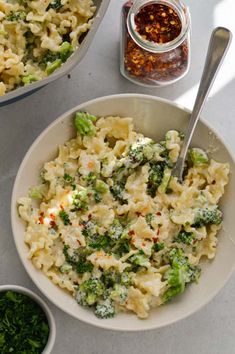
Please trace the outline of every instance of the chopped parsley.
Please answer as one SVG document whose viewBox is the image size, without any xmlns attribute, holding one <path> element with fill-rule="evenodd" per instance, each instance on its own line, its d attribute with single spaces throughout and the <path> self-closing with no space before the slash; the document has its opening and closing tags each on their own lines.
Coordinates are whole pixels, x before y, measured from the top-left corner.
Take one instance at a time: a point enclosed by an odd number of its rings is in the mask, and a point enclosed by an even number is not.
<svg viewBox="0 0 235 354">
<path fill-rule="evenodd" d="M 62 209 L 59 213 L 59 215 L 63 222 L 65 226 L 66 226 L 71 224 L 69 217 L 69 215 L 63 210 Z"/>
<path fill-rule="evenodd" d="M 0 292 L 0 350 L 1 354 L 12 353 L 38 354 L 42 353 L 45 346 L 48 340 L 50 330 L 46 315 L 42 309 L 34 300 L 23 294 L 9 290 L 4 292 Z"/>
</svg>

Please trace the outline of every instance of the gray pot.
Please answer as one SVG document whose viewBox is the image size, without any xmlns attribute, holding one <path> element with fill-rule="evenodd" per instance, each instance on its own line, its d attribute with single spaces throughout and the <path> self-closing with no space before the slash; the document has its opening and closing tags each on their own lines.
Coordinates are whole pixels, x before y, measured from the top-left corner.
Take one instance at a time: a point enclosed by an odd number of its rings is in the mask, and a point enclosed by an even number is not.
<svg viewBox="0 0 235 354">
<path fill-rule="evenodd" d="M 41 80 L 31 84 L 14 90 L 6 94 L 0 98 L 0 106 L 6 105 L 16 101 L 36 91 L 46 85 L 65 75 L 69 72 L 82 60 L 86 53 L 102 20 L 108 7 L 110 0 L 93 0 L 97 8 L 95 15 L 94 21 L 89 31 L 80 46 L 68 60 L 58 69 L 51 75 Z"/>
</svg>

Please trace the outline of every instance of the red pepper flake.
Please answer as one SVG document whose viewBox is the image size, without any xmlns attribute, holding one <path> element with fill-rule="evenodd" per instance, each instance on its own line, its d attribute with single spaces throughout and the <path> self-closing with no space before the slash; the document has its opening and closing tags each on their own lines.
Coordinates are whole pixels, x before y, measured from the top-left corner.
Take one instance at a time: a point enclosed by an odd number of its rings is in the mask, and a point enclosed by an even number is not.
<svg viewBox="0 0 235 354">
<path fill-rule="evenodd" d="M 140 212 L 136 212 L 136 214 L 138 217 L 142 215 Z"/>
<path fill-rule="evenodd" d="M 55 216 L 52 212 L 50 215 L 50 218 L 53 220 L 55 220 Z"/>
<path fill-rule="evenodd" d="M 64 210 L 64 206 L 61 204 L 60 203 L 60 207 L 63 211 Z"/>
<path fill-rule="evenodd" d="M 157 235 L 161 234 L 160 233 L 160 227 L 157 232 Z"/>
<path fill-rule="evenodd" d="M 142 242 L 142 246 L 145 247 L 146 245 L 146 243 Z"/>
<path fill-rule="evenodd" d="M 182 26 L 181 20 L 178 15 L 174 9 L 166 5 L 160 4 L 150 4 L 142 7 L 135 17 L 136 31 L 143 37 L 148 41 L 154 42 L 160 44 L 169 42 L 173 40 L 178 37 L 181 32 Z"/>
<path fill-rule="evenodd" d="M 161 212 L 157 212 L 156 214 L 157 216 L 161 216 L 162 215 Z"/>
<path fill-rule="evenodd" d="M 81 244 L 80 240 L 77 240 L 78 244 L 81 245 Z"/>
<path fill-rule="evenodd" d="M 89 214 L 88 216 L 88 220 L 91 220 L 92 216 L 92 214 Z"/>
<path fill-rule="evenodd" d="M 49 223 L 52 228 L 53 228 L 57 225 L 56 224 L 54 220 L 51 220 L 50 223 Z"/>
<path fill-rule="evenodd" d="M 212 182 L 212 185 L 215 185 L 216 183 L 216 181 L 214 179 Z"/>
<path fill-rule="evenodd" d="M 135 235 L 135 231 L 134 230 L 130 230 L 128 233 L 129 236 Z"/>
<path fill-rule="evenodd" d="M 39 218 L 39 222 L 40 224 L 44 224 L 44 221 L 43 216 L 40 216 Z"/>
<path fill-rule="evenodd" d="M 44 216 L 44 212 L 40 212 L 40 216 L 44 217 L 42 216 Z"/>
<path fill-rule="evenodd" d="M 153 237 L 153 240 L 154 244 L 158 242 L 158 237 Z"/>
</svg>

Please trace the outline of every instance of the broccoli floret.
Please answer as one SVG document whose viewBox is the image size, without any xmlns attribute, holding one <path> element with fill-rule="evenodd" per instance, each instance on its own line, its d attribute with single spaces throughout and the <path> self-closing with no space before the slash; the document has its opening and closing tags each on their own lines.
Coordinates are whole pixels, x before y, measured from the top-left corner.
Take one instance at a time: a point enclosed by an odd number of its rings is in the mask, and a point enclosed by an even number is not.
<svg viewBox="0 0 235 354">
<path fill-rule="evenodd" d="M 53 0 L 48 6 L 46 10 L 48 11 L 48 10 L 52 8 L 52 9 L 56 10 L 60 9 L 63 5 L 61 2 L 61 0 Z"/>
<path fill-rule="evenodd" d="M 72 265 L 66 262 L 60 267 L 60 269 L 61 273 L 65 273 L 66 274 L 70 272 L 73 268 Z"/>
<path fill-rule="evenodd" d="M 114 317 L 115 313 L 115 308 L 111 299 L 107 299 L 102 302 L 96 305 L 95 314 L 98 318 L 105 319 Z"/>
<path fill-rule="evenodd" d="M 104 182 L 103 181 L 98 179 L 98 181 L 97 179 L 94 187 L 95 191 L 102 194 L 107 192 L 108 190 L 108 185 Z"/>
<path fill-rule="evenodd" d="M 50 75 L 51 74 L 62 65 L 62 61 L 61 59 L 57 59 L 51 63 L 48 63 L 47 66 L 46 71 L 47 75 Z"/>
<path fill-rule="evenodd" d="M 133 265 L 143 267 L 148 267 L 150 264 L 148 257 L 145 255 L 143 251 L 139 251 L 139 252 L 129 258 L 129 260 Z"/>
<path fill-rule="evenodd" d="M 89 246 L 89 247 L 100 250 L 100 249 L 107 250 L 109 250 L 108 249 L 110 245 L 110 238 L 106 235 L 100 235 L 95 238 L 88 244 Z"/>
<path fill-rule="evenodd" d="M 113 253 L 120 255 L 118 256 L 122 256 L 122 255 L 129 252 L 130 250 L 129 239 L 128 239 L 124 237 L 125 238 L 122 238 L 117 241 L 116 241 L 115 245 L 112 249 Z"/>
<path fill-rule="evenodd" d="M 124 286 L 119 284 L 115 284 L 113 289 L 110 293 L 110 298 L 115 301 L 120 302 L 118 303 L 123 304 L 125 301 L 127 297 L 128 293 L 127 288 Z"/>
<path fill-rule="evenodd" d="M 169 257 L 170 262 L 173 267 L 176 267 L 187 264 L 187 258 L 184 254 L 183 250 L 179 248 L 175 248 L 171 249 L 168 255 Z"/>
<path fill-rule="evenodd" d="M 85 258 L 80 257 L 78 262 L 76 263 L 75 268 L 75 269 L 78 274 L 82 274 L 88 272 L 92 272 L 93 268 L 93 266 L 91 262 L 85 260 L 87 259 Z"/>
<path fill-rule="evenodd" d="M 46 66 L 53 63 L 54 62 L 58 59 L 61 59 L 59 58 L 60 54 L 57 52 L 52 52 L 48 50 L 43 56 L 43 58 L 41 60 L 41 64 L 45 65 Z"/>
<path fill-rule="evenodd" d="M 94 182 L 94 187 L 93 187 L 94 189 L 93 194 L 95 202 L 97 203 L 101 202 L 102 198 L 102 194 L 106 193 L 108 190 L 108 185 L 104 182 L 101 180 L 96 180 L 95 184 Z"/>
<path fill-rule="evenodd" d="M 65 255 L 66 262 L 70 264 L 74 262 L 74 257 L 72 256 L 68 253 L 69 247 L 68 245 L 64 245 L 63 251 L 64 257 Z"/>
<path fill-rule="evenodd" d="M 189 156 L 193 164 L 193 165 L 197 166 L 210 163 L 209 162 L 209 159 L 207 154 L 206 153 L 206 152 L 199 148 L 193 148 L 189 150 Z"/>
<path fill-rule="evenodd" d="M 130 238 L 127 231 L 126 232 L 122 225 L 118 219 L 114 219 L 113 223 L 108 231 L 108 234 L 113 242 L 114 242 L 114 246 L 112 248 L 112 252 L 120 256 L 130 251 L 129 238 Z"/>
<path fill-rule="evenodd" d="M 114 181 L 114 185 L 110 188 L 110 190 L 115 200 L 117 200 L 121 205 L 126 204 L 128 203 L 127 199 L 124 198 L 123 194 L 125 190 L 125 186 L 126 182 L 124 179 L 120 181 Z"/>
<path fill-rule="evenodd" d="M 153 142 L 151 139 L 147 138 L 143 138 L 139 140 L 138 140 L 130 146 L 130 149 L 128 155 L 129 160 L 128 163 L 129 167 L 134 168 L 143 163 L 149 160 L 153 157 L 154 152 L 153 147 Z"/>
<path fill-rule="evenodd" d="M 190 282 L 197 281 L 200 275 L 200 269 L 197 267 L 191 266 L 189 262 L 187 257 L 184 253 L 183 250 L 174 248 L 169 252 L 169 256 L 171 267 L 170 271 L 167 271 L 164 277 L 167 281 L 168 285 L 168 289 L 165 292 L 163 296 L 163 302 L 167 302 L 177 295 L 182 293 L 185 289 L 185 285 Z"/>
<path fill-rule="evenodd" d="M 179 268 L 180 269 L 171 269 L 167 272 L 165 277 L 167 281 L 169 287 L 165 292 L 163 296 L 164 303 L 165 302 L 167 302 L 177 295 L 182 293 L 185 289 L 185 285 L 187 277 L 187 273 L 183 267 L 183 269 Z"/>
<path fill-rule="evenodd" d="M 94 278 L 90 278 L 79 285 L 76 296 L 76 299 L 78 303 L 84 306 L 90 306 L 96 303 L 99 299 L 104 293 L 105 289 L 103 284 L 100 279 Z"/>
<path fill-rule="evenodd" d="M 131 285 L 132 283 L 132 278 L 131 274 L 127 272 L 123 272 L 121 275 L 121 277 L 120 284 L 121 284 L 127 287 Z"/>
<path fill-rule="evenodd" d="M 115 284 L 120 282 L 121 277 L 120 273 L 119 273 L 114 270 L 110 269 L 108 270 L 103 272 L 102 279 L 104 284 L 107 289 L 110 288 L 112 288 Z"/>
<path fill-rule="evenodd" d="M 72 198 L 73 200 L 72 205 L 73 203 L 73 209 L 70 211 L 80 211 L 87 210 L 89 200 L 88 197 L 88 191 L 85 189 L 75 193 Z"/>
<path fill-rule="evenodd" d="M 89 247 L 94 249 L 98 249 L 98 250 L 102 249 L 106 251 L 110 250 L 110 244 L 111 240 L 107 232 L 103 235 L 99 235 L 97 232 L 97 225 L 92 221 L 90 220 L 83 223 L 82 235 L 86 237 L 86 242 Z"/>
<path fill-rule="evenodd" d="M 109 189 L 108 185 L 106 183 L 99 179 L 97 179 L 96 175 L 92 172 L 91 172 L 84 178 L 88 186 L 91 186 L 93 190 L 93 196 L 96 203 L 97 203 L 101 202 L 102 198 L 102 194 L 106 193 Z"/>
<path fill-rule="evenodd" d="M 73 52 L 73 48 L 71 44 L 68 42 L 66 41 L 61 44 L 59 54 L 60 52 L 60 59 L 61 59 L 63 63 L 67 61 L 67 60 Z"/>
<path fill-rule="evenodd" d="M 122 235 L 124 230 L 122 225 L 118 219 L 114 219 L 114 220 L 108 231 L 108 233 L 111 238 L 111 239 L 118 240 L 120 239 Z"/>
<path fill-rule="evenodd" d="M 222 223 L 222 212 L 216 207 L 212 209 L 207 208 L 203 209 L 197 209 L 193 226 L 196 227 L 201 227 L 203 226 L 212 224 L 219 225 Z"/>
<path fill-rule="evenodd" d="M 25 20 L 27 15 L 26 12 L 22 11 L 18 11 L 14 12 L 12 10 L 8 16 L 6 16 L 6 20 L 11 21 L 17 21 L 15 22 L 23 21 Z"/>
<path fill-rule="evenodd" d="M 181 230 L 183 231 L 180 231 L 178 235 L 174 238 L 174 241 L 177 242 L 182 243 L 188 245 L 192 245 L 195 238 L 195 234 L 192 232 L 186 232 L 185 230 Z"/>
<path fill-rule="evenodd" d="M 164 169 L 163 176 L 160 186 L 158 187 L 158 191 L 161 193 L 165 193 L 169 184 L 171 176 L 171 169 L 169 167 L 165 167 Z"/>
<path fill-rule="evenodd" d="M 164 243 L 162 243 L 158 242 L 154 244 L 152 248 L 155 252 L 158 252 L 164 249 L 165 246 Z"/>
<path fill-rule="evenodd" d="M 67 264 L 71 265 L 73 270 L 80 274 L 87 272 L 91 272 L 93 270 L 93 266 L 91 262 L 87 261 L 86 258 L 90 253 L 89 250 L 82 248 L 82 247 L 77 250 L 76 252 L 71 255 L 69 254 L 68 249 L 69 251 L 69 246 L 67 245 L 65 245 L 63 251 Z"/>
<path fill-rule="evenodd" d="M 23 76 L 22 79 L 21 79 L 24 84 L 25 85 L 32 84 L 30 83 L 38 81 L 38 78 L 34 75 L 26 75 L 28 76 Z"/>
<path fill-rule="evenodd" d="M 154 198 L 156 194 L 157 189 L 160 185 L 162 182 L 163 177 L 164 173 L 165 166 L 166 166 L 165 162 L 150 162 L 150 167 L 148 183 L 147 187 L 147 191 L 149 195 Z"/>
<path fill-rule="evenodd" d="M 94 136 L 96 131 L 96 129 L 93 123 L 97 120 L 97 117 L 88 113 L 82 112 L 78 112 L 76 113 L 75 122 L 75 126 L 77 130 L 78 134 L 79 134 L 82 136 Z"/>
<path fill-rule="evenodd" d="M 89 220 L 88 221 L 84 221 L 83 224 L 82 234 L 87 238 L 91 238 L 97 234 L 97 226 L 93 221 Z"/>
<path fill-rule="evenodd" d="M 45 67 L 47 75 L 50 75 L 64 63 L 73 52 L 73 50 L 72 45 L 68 42 L 63 42 L 60 47 L 59 51 L 57 52 L 46 51 L 42 58 L 41 59 L 40 63 L 44 69 Z"/>
</svg>

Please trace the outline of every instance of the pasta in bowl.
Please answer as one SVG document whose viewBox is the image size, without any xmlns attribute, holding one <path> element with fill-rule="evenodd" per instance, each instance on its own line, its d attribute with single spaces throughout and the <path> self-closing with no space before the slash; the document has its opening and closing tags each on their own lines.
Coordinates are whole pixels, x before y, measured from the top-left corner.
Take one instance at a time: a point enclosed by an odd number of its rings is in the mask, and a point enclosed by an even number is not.
<svg viewBox="0 0 235 354">
<path fill-rule="evenodd" d="M 228 182 L 229 164 L 208 157 L 204 150 L 197 148 L 191 148 L 189 163 L 183 184 L 179 184 L 171 175 L 172 168 L 177 159 L 183 137 L 179 129 L 169 130 L 165 125 L 165 134 L 156 139 L 137 132 L 136 119 L 126 118 L 130 114 L 107 116 L 106 112 L 94 114 L 92 104 L 70 115 L 68 128 L 72 129 L 59 148 L 59 152 L 46 162 L 41 168 L 42 183 L 30 189 L 29 196 L 22 198 L 22 192 L 13 198 L 17 202 L 21 218 L 26 221 L 25 241 L 29 247 L 25 249 L 24 256 L 29 258 L 38 270 L 34 270 L 38 276 L 41 270 L 55 283 L 62 296 L 69 297 L 69 293 L 74 296 L 73 309 L 77 306 L 80 311 L 87 313 L 93 323 L 108 327 L 124 316 L 130 317 L 131 321 L 148 322 L 153 316 L 158 324 L 158 312 L 162 317 L 167 308 L 180 303 L 183 309 L 188 295 L 192 299 L 200 286 L 207 268 L 200 273 L 201 264 L 207 263 L 202 258 L 212 259 L 215 255 L 217 246 L 217 233 L 222 224 L 222 212 L 218 206 L 219 201 Z M 140 318 L 148 318 L 143 321 L 133 319 L 129 312 L 133 312 Z M 97 320 L 88 308 L 93 307 Z M 139 328 L 146 328 L 145 324 L 138 324 Z M 31 199 L 35 197 L 38 201 L 34 204 Z M 152 309 L 163 304 L 167 304 L 155 310 Z M 77 132 L 77 137 L 74 129 L 74 122 Z M 187 285 L 198 281 L 196 285 Z M 59 290 L 58 285 L 65 290 Z M 85 307 L 78 306 L 76 302 Z"/>
</svg>

